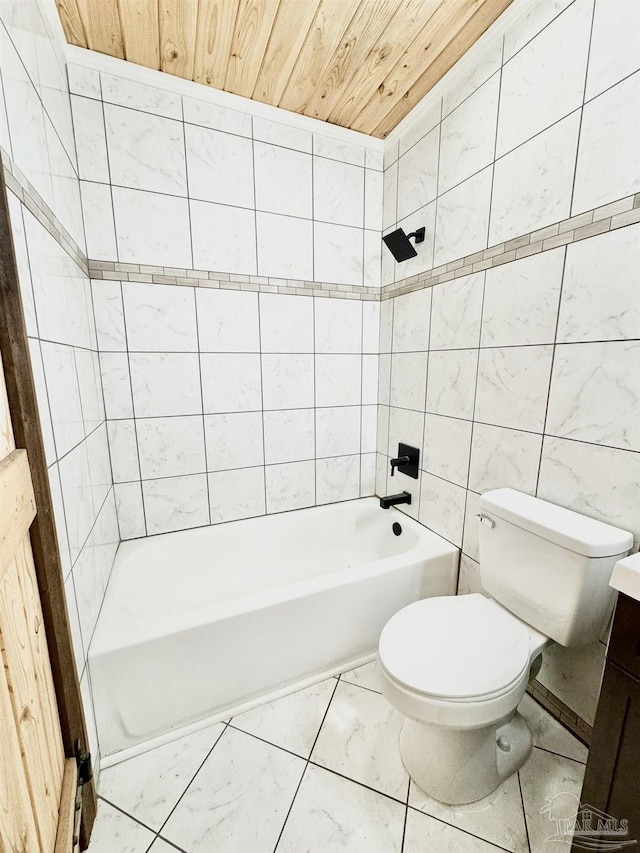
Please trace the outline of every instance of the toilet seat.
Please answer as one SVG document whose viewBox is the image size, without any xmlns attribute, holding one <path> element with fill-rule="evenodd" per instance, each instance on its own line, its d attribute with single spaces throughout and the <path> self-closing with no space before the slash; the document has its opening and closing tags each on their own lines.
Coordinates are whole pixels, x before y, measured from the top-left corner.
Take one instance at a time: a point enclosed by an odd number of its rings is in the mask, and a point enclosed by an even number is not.
<svg viewBox="0 0 640 853">
<path fill-rule="evenodd" d="M 520 685 L 528 671 L 531 657 L 530 636 L 524 624 L 491 600 L 479 594 L 424 599 L 407 606 L 393 616 L 382 631 L 378 651 L 379 660 L 388 677 L 404 690 L 441 703 L 460 703 L 488 701 L 507 694 Z"/>
</svg>

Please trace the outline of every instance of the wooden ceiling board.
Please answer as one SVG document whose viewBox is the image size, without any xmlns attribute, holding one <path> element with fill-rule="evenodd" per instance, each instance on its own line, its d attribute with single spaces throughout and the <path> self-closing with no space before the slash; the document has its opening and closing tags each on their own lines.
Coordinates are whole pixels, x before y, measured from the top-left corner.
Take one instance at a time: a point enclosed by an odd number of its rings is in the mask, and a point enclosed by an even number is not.
<svg viewBox="0 0 640 853">
<path fill-rule="evenodd" d="M 511 0 L 57 0 L 60 17 L 69 42 L 265 103 L 382 138 L 394 128 L 510 4 Z"/>
</svg>

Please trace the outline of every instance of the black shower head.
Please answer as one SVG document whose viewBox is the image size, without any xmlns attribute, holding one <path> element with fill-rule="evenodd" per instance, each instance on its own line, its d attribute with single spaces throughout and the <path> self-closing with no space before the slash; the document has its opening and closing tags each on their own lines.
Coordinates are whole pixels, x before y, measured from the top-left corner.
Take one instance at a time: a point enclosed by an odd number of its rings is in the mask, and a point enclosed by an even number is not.
<svg viewBox="0 0 640 853">
<path fill-rule="evenodd" d="M 396 230 L 387 235 L 382 238 L 397 262 L 401 262 L 416 256 L 417 252 L 410 242 L 410 238 L 415 238 L 415 244 L 423 242 L 425 237 L 425 228 L 423 227 L 408 235 L 407 236 L 402 228 Z"/>
</svg>

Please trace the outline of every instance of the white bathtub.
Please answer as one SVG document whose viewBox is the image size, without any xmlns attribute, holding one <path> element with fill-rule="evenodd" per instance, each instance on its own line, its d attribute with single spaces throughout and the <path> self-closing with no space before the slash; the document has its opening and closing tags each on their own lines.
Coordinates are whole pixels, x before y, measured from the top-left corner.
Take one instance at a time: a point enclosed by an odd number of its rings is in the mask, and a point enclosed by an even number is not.
<svg viewBox="0 0 640 853">
<path fill-rule="evenodd" d="M 106 764 L 142 750 L 139 746 L 198 721 L 219 718 L 256 698 L 332 673 L 375 652 L 380 631 L 392 614 L 418 598 L 455 593 L 459 551 L 454 546 L 396 510 L 381 510 L 376 498 L 369 498 L 131 541 L 121 544 L 88 656 L 102 757 L 127 750 Z M 391 529 L 395 521 L 403 528 L 399 537 Z"/>
</svg>

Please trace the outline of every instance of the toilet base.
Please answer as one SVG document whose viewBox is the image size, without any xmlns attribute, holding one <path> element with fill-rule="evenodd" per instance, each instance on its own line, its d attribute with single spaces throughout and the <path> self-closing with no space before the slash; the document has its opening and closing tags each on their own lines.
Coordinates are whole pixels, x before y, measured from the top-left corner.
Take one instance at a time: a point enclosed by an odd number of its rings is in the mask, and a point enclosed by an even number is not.
<svg viewBox="0 0 640 853">
<path fill-rule="evenodd" d="M 400 737 L 400 752 L 404 765 L 412 779 L 425 793 L 442 803 L 456 805 L 474 802 L 485 797 L 522 766 L 532 750 L 531 732 L 518 711 L 506 722 L 478 729 L 466 730 L 447 729 L 406 719 Z"/>
</svg>

